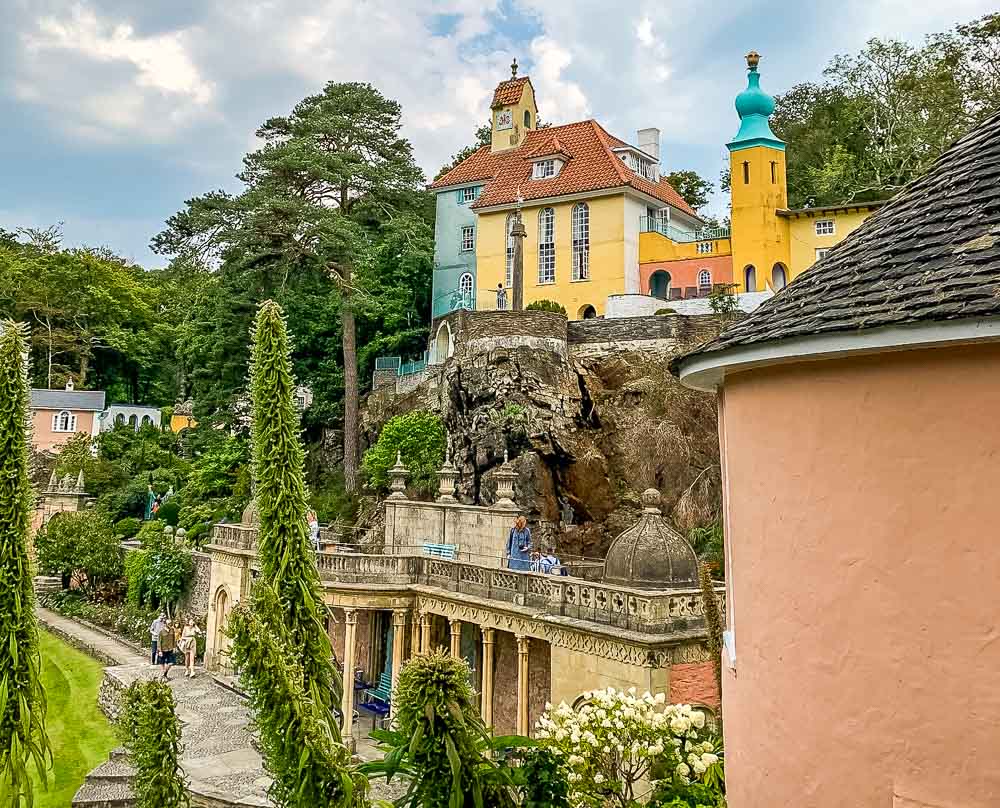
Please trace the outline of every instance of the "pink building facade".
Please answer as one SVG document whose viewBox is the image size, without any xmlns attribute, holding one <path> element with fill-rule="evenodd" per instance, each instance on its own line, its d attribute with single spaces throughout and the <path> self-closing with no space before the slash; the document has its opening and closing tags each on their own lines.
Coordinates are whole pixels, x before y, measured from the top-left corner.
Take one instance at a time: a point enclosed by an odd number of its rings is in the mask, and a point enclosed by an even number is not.
<svg viewBox="0 0 1000 808">
<path fill-rule="evenodd" d="M 105 391 L 76 391 L 70 382 L 65 390 L 31 389 L 30 406 L 32 429 L 32 447 L 40 451 L 56 451 L 74 435 L 80 433 L 96 436 L 100 430 L 100 415 L 105 406 Z"/>
<path fill-rule="evenodd" d="M 996 493 L 1000 475 L 1000 115 L 946 151 L 927 176 L 909 186 L 824 259 L 751 315 L 673 366 L 685 385 L 718 392 L 726 535 L 727 617 L 723 685 L 728 800 L 731 808 L 802 806 L 813 808 L 985 808 L 1000 805 L 1000 609 Z"/>
</svg>

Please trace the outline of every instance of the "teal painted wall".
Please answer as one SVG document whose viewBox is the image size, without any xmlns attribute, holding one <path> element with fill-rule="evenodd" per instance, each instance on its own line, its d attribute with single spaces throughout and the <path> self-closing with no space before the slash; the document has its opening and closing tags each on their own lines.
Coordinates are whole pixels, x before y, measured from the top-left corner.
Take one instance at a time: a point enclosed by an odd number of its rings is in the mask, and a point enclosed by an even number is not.
<svg viewBox="0 0 1000 808">
<path fill-rule="evenodd" d="M 471 209 L 472 200 L 462 201 L 462 190 L 453 188 L 437 192 L 436 199 L 435 241 L 432 306 L 432 320 L 442 316 L 458 308 L 475 308 L 476 276 L 475 239 L 470 250 L 462 250 L 462 227 L 476 226 L 476 215 Z M 469 272 L 473 277 L 472 295 L 463 297 L 459 290 L 460 277 Z M 482 185 L 475 187 L 476 197 L 481 190 Z"/>
</svg>

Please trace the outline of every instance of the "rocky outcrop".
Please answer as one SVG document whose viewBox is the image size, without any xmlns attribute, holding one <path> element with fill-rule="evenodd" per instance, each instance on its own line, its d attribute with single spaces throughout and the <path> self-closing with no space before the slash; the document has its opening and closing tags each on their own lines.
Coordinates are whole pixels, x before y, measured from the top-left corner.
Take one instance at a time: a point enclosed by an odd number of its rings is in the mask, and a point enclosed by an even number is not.
<svg viewBox="0 0 1000 808">
<path fill-rule="evenodd" d="M 432 366 L 420 386 L 403 396 L 375 395 L 363 414 L 363 443 L 373 443 L 383 422 L 396 413 L 423 408 L 440 413 L 452 440 L 453 460 L 460 472 L 457 496 L 465 503 L 490 504 L 496 500 L 495 473 L 507 449 L 516 472 L 515 499 L 559 552 L 602 557 L 614 536 L 635 522 L 642 508 L 637 492 L 653 487 L 661 492 L 666 510 L 682 530 L 715 517 L 720 496 L 715 397 L 682 388 L 667 370 L 668 359 L 706 337 L 706 324 L 672 326 L 667 339 L 661 317 L 653 318 L 652 340 L 639 339 L 642 324 L 629 324 L 629 333 L 618 323 L 612 340 L 600 333 L 599 326 L 577 332 L 585 342 L 575 351 L 572 339 L 567 353 L 497 338 L 480 351 L 462 350 L 442 365 Z M 721 325 L 712 319 L 707 332 L 712 333 Z"/>
</svg>

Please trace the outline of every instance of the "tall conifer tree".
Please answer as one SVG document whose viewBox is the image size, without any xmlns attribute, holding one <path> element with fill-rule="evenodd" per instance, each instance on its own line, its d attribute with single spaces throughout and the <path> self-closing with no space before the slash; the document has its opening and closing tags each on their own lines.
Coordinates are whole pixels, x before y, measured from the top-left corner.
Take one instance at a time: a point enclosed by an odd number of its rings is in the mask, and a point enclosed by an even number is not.
<svg viewBox="0 0 1000 808">
<path fill-rule="evenodd" d="M 289 336 L 281 307 L 273 301 L 265 301 L 259 308 L 251 339 L 250 390 L 252 406 L 251 428 L 253 473 L 260 522 L 258 543 L 262 580 L 274 588 L 281 605 L 281 614 L 272 617 L 283 620 L 296 659 L 301 663 L 306 693 L 328 713 L 339 703 L 342 685 L 331 661 L 332 648 L 324 626 L 319 577 L 308 536 L 307 515 L 307 496 L 304 475 L 304 453 L 299 436 L 299 416 L 293 402 L 295 383 L 291 369 Z"/>
<path fill-rule="evenodd" d="M 44 784 L 52 754 L 45 731 L 45 697 L 40 678 L 40 658 L 35 620 L 31 565 L 28 552 L 31 494 L 28 470 L 27 436 L 28 392 L 26 356 L 28 351 L 27 330 L 19 324 L 4 320 L 0 324 L 0 808 L 33 805 L 33 790 L 28 768 L 32 762 Z"/>
</svg>

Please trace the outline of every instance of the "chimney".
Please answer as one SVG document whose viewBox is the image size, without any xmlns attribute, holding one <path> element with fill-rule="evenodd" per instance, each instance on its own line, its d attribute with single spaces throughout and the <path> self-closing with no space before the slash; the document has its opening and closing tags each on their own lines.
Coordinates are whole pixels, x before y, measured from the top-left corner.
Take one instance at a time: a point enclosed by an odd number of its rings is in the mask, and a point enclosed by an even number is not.
<svg viewBox="0 0 1000 808">
<path fill-rule="evenodd" d="M 639 149 L 653 157 L 658 163 L 660 159 L 660 129 L 653 127 L 642 129 L 637 131 L 637 145 Z"/>
</svg>

